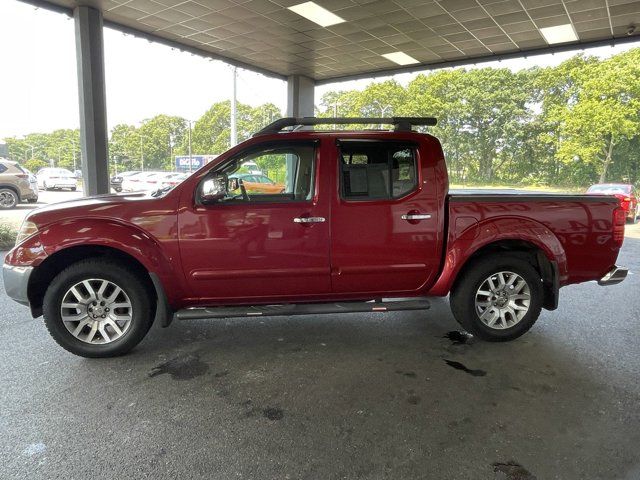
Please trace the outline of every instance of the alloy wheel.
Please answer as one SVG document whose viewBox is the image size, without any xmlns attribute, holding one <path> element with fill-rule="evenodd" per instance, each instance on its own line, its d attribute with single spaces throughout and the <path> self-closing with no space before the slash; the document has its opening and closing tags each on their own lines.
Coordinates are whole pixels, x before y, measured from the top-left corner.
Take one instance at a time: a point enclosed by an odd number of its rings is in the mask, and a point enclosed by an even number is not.
<svg viewBox="0 0 640 480">
<path fill-rule="evenodd" d="M 114 282 L 108 280 L 91 278 L 77 283 L 67 290 L 63 298 L 61 306 L 61 318 L 68 331 L 76 338 L 86 343 L 95 344 L 105 344 L 113 342 L 123 336 L 131 326 L 133 313 L 132 303 L 126 292 Z"/>
<path fill-rule="evenodd" d="M 475 309 L 482 323 L 493 329 L 504 329 L 513 327 L 521 321 L 528 312 L 531 300 L 531 291 L 527 282 L 517 273 L 506 271 L 501 271 L 491 275 L 483 281 L 475 295 Z"/>
<path fill-rule="evenodd" d="M 5 208 L 12 208 L 16 203 L 16 199 L 15 195 L 11 192 L 7 190 L 5 190 L 0 192 L 0 207 Z"/>
</svg>

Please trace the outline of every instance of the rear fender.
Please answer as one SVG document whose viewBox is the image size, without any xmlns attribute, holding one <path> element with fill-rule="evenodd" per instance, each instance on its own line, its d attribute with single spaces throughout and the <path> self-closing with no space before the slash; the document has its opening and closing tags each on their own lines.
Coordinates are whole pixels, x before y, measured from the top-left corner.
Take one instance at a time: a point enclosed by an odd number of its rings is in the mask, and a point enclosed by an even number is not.
<svg viewBox="0 0 640 480">
<path fill-rule="evenodd" d="M 543 224 L 531 219 L 513 216 L 487 220 L 480 222 L 475 222 L 459 233 L 454 231 L 449 237 L 449 243 L 446 250 L 442 271 L 436 282 L 429 291 L 429 295 L 444 296 L 448 294 L 461 270 L 472 256 L 481 249 L 501 241 L 514 241 L 525 242 L 539 249 L 557 270 L 559 285 L 563 284 L 568 276 L 566 253 L 559 239 Z"/>
</svg>

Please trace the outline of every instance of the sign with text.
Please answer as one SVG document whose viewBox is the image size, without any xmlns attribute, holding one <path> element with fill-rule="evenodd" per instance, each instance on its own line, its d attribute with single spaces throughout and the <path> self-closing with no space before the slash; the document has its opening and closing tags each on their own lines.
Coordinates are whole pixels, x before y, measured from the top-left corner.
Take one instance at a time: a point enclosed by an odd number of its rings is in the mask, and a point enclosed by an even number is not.
<svg viewBox="0 0 640 480">
<path fill-rule="evenodd" d="M 175 166 L 176 170 L 183 172 L 195 171 L 197 170 L 217 157 L 219 155 L 191 155 L 191 159 L 189 156 L 175 156 Z"/>
</svg>

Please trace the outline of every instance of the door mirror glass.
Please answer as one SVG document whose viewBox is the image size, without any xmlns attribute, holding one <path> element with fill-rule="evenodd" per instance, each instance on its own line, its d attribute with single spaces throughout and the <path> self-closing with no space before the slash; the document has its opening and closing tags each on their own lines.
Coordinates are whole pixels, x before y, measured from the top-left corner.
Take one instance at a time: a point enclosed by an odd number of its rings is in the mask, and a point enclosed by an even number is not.
<svg viewBox="0 0 640 480">
<path fill-rule="evenodd" d="M 226 175 L 221 174 L 205 180 L 202 184 L 200 195 L 200 201 L 204 204 L 214 203 L 224 198 L 227 193 L 227 180 Z"/>
</svg>

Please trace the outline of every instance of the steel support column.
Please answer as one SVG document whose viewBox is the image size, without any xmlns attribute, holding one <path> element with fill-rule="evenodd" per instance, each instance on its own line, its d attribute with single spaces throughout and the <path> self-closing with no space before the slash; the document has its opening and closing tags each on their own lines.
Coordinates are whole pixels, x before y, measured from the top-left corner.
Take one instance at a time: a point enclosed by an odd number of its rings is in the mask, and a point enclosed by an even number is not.
<svg viewBox="0 0 640 480">
<path fill-rule="evenodd" d="M 287 82 L 287 116 L 297 117 L 314 116 L 314 93 L 315 83 L 313 79 L 299 75 L 293 75 L 288 77 Z"/>
<path fill-rule="evenodd" d="M 80 128 L 84 190 L 85 195 L 91 195 L 109 193 L 108 135 L 107 130 L 103 36 L 103 20 L 101 11 L 87 6 L 74 7 L 76 51 L 80 118 Z"/>
</svg>

